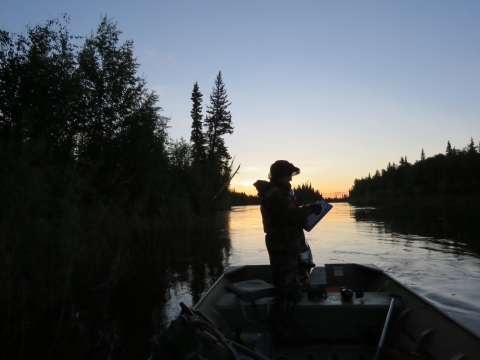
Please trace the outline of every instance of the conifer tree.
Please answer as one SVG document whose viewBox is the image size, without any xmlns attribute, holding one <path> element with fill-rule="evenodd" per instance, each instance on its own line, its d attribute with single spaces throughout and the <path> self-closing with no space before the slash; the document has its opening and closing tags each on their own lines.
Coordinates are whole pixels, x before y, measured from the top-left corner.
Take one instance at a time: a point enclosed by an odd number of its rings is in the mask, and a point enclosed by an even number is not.
<svg viewBox="0 0 480 360">
<path fill-rule="evenodd" d="M 210 95 L 210 105 L 207 105 L 207 115 L 204 121 L 204 124 L 206 128 L 207 152 L 207 156 L 210 161 L 218 162 L 224 166 L 228 166 L 228 161 L 231 158 L 225 145 L 223 137 L 226 134 L 233 134 L 233 129 L 231 115 L 227 109 L 231 104 L 228 100 L 226 90 L 222 78 L 222 74 L 220 70 L 215 80 L 213 89 Z"/>
<path fill-rule="evenodd" d="M 449 140 L 447 143 L 446 152 L 446 154 L 448 154 L 452 152 L 452 150 L 451 145 Z"/>
<path fill-rule="evenodd" d="M 203 95 L 199 89 L 198 82 L 195 82 L 192 93 L 191 99 L 193 102 L 191 113 L 192 121 L 192 128 L 190 140 L 193 145 L 193 157 L 196 161 L 206 159 L 206 142 L 205 137 L 203 133 L 203 122 L 202 107 Z"/>
<path fill-rule="evenodd" d="M 424 150 L 422 147 L 421 155 L 421 159 L 422 161 L 425 160 L 425 155 Z"/>
<path fill-rule="evenodd" d="M 473 138 L 472 136 L 469 144 L 468 147 L 468 153 L 475 153 L 476 151 L 476 147 L 475 147 Z"/>
</svg>

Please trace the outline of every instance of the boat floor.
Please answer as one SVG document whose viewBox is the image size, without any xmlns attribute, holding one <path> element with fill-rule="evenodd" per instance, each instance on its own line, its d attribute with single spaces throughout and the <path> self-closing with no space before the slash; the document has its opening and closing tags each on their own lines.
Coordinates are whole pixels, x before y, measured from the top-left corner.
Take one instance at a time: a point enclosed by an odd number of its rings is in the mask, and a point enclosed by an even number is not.
<svg viewBox="0 0 480 360">
<path fill-rule="evenodd" d="M 350 343 L 341 342 L 337 343 L 318 343 L 306 346 L 302 346 L 298 348 L 292 347 L 286 347 L 274 348 L 272 359 L 282 359 L 283 354 L 284 359 L 297 360 L 373 360 L 375 357 L 376 347 L 372 347 L 371 345 L 360 345 L 354 342 Z"/>
<path fill-rule="evenodd" d="M 273 360 L 374 360 L 378 347 L 380 336 L 387 328 L 385 340 L 382 350 L 382 359 L 409 360 L 413 359 L 458 360 L 480 359 L 480 337 L 452 319 L 432 304 L 373 265 L 365 264 L 325 264 L 325 267 L 316 267 L 311 272 L 312 285 L 322 286 L 328 295 L 309 299 L 306 294 L 295 304 L 294 311 L 290 312 L 292 319 L 288 333 L 302 333 L 312 342 L 298 346 L 288 346 L 284 343 L 271 343 L 270 352 L 259 352 L 270 355 Z M 272 295 L 246 299 L 225 289 L 228 285 L 260 280 L 268 284 L 272 283 L 270 266 L 265 265 L 231 267 L 207 292 L 193 308 L 208 317 L 227 340 L 236 341 L 237 335 L 272 333 L 272 327 L 265 321 L 269 316 L 273 299 Z M 343 299 L 340 292 L 343 285 L 360 294 L 349 299 Z"/>
</svg>

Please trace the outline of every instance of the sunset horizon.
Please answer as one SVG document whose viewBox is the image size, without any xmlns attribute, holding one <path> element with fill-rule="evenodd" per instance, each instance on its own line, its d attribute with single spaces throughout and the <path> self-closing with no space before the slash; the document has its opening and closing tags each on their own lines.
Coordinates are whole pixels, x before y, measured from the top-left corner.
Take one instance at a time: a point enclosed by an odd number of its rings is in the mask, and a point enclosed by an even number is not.
<svg viewBox="0 0 480 360">
<path fill-rule="evenodd" d="M 291 2 L 229 3 L 218 1 L 185 1 L 183 7 L 170 2 L 142 1 L 140 5 L 113 6 L 110 2 L 89 1 L 79 4 L 50 0 L 40 3 L 27 0 L 6 4 L 0 16 L 2 29 L 14 33 L 23 32 L 27 23 L 33 26 L 66 13 L 69 19 L 68 27 L 73 35 L 86 36 L 97 27 L 102 15 L 118 23 L 121 42 L 132 40 L 134 52 L 148 89 L 157 92 L 163 116 L 168 117 L 168 135 L 171 141 L 191 141 L 191 92 L 195 82 L 203 96 L 203 113 L 204 117 L 216 74 L 221 70 L 230 105 L 233 132 L 224 139 L 230 155 L 235 158 L 234 167 L 241 163 L 240 172 L 232 179 L 231 188 L 248 193 L 253 192 L 253 181 L 267 178 L 269 166 L 278 159 L 287 159 L 303 171 L 293 182 L 297 185 L 307 182 L 324 194 L 347 193 L 355 181 L 406 157 L 411 164 L 419 160 L 422 149 L 428 157 L 444 152 L 448 140 L 459 150 L 467 145 L 472 136 L 477 144 L 480 139 L 480 114 L 479 31 L 480 4 L 472 2 L 457 3 L 429 1 L 418 3 L 388 3 L 377 1 L 336 3 L 307 1 L 301 4 Z"/>
</svg>

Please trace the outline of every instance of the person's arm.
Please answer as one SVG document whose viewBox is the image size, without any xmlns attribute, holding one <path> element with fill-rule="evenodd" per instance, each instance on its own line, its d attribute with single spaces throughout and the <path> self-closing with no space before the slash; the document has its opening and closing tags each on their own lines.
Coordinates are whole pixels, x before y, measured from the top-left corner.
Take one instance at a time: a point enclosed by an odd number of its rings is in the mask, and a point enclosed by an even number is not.
<svg viewBox="0 0 480 360">
<path fill-rule="evenodd" d="M 268 191 L 265 197 L 265 204 L 274 218 L 283 224 L 289 226 L 302 226 L 306 220 L 307 217 L 314 212 L 310 205 L 305 205 L 297 208 L 290 205 L 290 196 L 284 190 L 277 188 L 273 188 Z"/>
</svg>

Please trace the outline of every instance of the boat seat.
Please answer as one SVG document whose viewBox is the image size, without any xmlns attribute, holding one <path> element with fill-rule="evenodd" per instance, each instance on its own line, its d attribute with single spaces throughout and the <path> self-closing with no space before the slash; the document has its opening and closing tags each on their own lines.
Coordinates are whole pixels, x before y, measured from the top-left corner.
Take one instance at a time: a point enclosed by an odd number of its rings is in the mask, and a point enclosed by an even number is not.
<svg viewBox="0 0 480 360">
<path fill-rule="evenodd" d="M 267 297 L 271 297 L 275 295 L 275 287 L 272 285 L 260 279 L 255 279 L 251 280 L 243 281 L 240 282 L 232 283 L 226 286 L 225 289 L 239 297 L 240 299 L 248 301 L 256 300 Z"/>
<path fill-rule="evenodd" d="M 327 297 L 311 300 L 304 293 L 301 300 L 294 305 L 292 313 L 293 322 L 299 331 L 306 332 L 310 339 L 327 340 L 347 340 L 364 341 L 380 335 L 384 325 L 391 299 L 387 292 L 365 292 L 363 298 L 353 298 L 349 300 L 342 299 L 339 293 L 329 293 Z M 272 325 L 267 321 L 273 308 L 273 297 L 267 297 L 254 301 L 242 300 L 232 293 L 224 293 L 216 305 L 216 309 L 232 330 L 239 327 L 246 332 L 269 332 Z"/>
<path fill-rule="evenodd" d="M 236 294 L 241 299 L 249 301 L 256 300 L 267 297 L 271 297 L 275 295 L 275 286 L 260 279 L 253 279 L 229 284 L 224 288 L 229 292 Z M 323 286 L 327 284 L 327 280 L 326 276 L 325 267 L 317 267 L 313 268 L 307 281 L 311 286 Z"/>
</svg>

